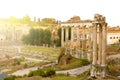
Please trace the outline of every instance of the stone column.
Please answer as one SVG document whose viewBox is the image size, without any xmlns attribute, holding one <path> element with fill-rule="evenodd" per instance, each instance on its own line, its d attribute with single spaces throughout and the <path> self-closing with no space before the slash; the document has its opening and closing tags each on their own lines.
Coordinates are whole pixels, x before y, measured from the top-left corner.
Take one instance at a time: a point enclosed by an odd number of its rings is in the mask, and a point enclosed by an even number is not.
<svg viewBox="0 0 120 80">
<path fill-rule="evenodd" d="M 105 24 L 101 24 L 103 25 L 102 30 L 102 65 L 101 63 L 102 71 L 102 77 L 105 77 L 106 75 L 105 76 L 106 72 L 106 50 L 107 38 L 106 27 L 107 29 L 106 25 L 107 27 L 107 23 L 103 23 Z"/>
<path fill-rule="evenodd" d="M 71 27 L 71 48 L 72 48 L 74 40 L 74 32 L 73 34 L 74 30 L 74 27 Z"/>
<path fill-rule="evenodd" d="M 92 63 L 91 76 L 94 77 L 96 76 L 95 73 L 96 75 L 95 70 L 96 69 L 95 66 L 97 63 L 97 24 L 93 23 L 93 59 Z"/>
<path fill-rule="evenodd" d="M 92 39 L 91 41 L 92 37 L 90 36 L 92 36 L 91 32 L 92 34 L 92 30 L 90 29 L 92 29 L 90 25 L 89 29 L 88 38 L 88 60 L 91 61 L 92 61 Z"/>
<path fill-rule="evenodd" d="M 80 50 L 79 52 L 80 48 L 80 28 L 79 30 L 80 26 L 77 26 L 77 42 L 76 40 L 77 44 L 76 42 L 77 46 L 76 49 L 77 47 L 77 57 L 80 58 Z"/>
<path fill-rule="evenodd" d="M 71 41 L 70 46 L 71 48 L 70 53 L 72 56 L 73 51 L 72 51 L 74 39 L 74 35 L 73 31 L 74 33 L 74 28 L 75 27 L 71 26 Z"/>
<path fill-rule="evenodd" d="M 85 47 L 85 26 L 83 26 L 83 30 L 82 37 L 83 38 L 82 45 L 83 51 Z"/>
<path fill-rule="evenodd" d="M 101 59 L 102 49 L 102 27 L 103 26 L 99 25 L 99 36 L 98 34 L 99 38 L 99 42 L 98 49 L 99 47 L 98 51 L 99 49 L 98 54 L 98 63 L 100 66 L 101 62 L 102 57 Z"/>
<path fill-rule="evenodd" d="M 61 46 L 64 47 L 64 28 L 62 26 L 61 33 Z"/>
<path fill-rule="evenodd" d="M 68 43 L 69 33 L 69 27 L 68 26 L 66 27 L 65 36 L 66 34 L 65 39 L 65 43 L 67 44 Z M 66 46 L 67 46 L 67 45 L 66 44 Z"/>
<path fill-rule="evenodd" d="M 86 43 L 85 45 L 85 27 L 87 26 L 83 26 L 82 35 L 82 59 L 84 57 L 84 53 L 85 47 Z"/>
<path fill-rule="evenodd" d="M 67 25 L 66 27 L 65 30 L 66 28 L 65 33 L 65 56 L 68 52 L 68 44 L 69 32 L 69 27 Z"/>
<path fill-rule="evenodd" d="M 79 34 L 79 26 L 77 26 L 77 37 L 76 46 L 77 44 L 76 48 L 79 49 L 79 39 L 80 41 L 79 37 L 80 39 Z"/>
</svg>

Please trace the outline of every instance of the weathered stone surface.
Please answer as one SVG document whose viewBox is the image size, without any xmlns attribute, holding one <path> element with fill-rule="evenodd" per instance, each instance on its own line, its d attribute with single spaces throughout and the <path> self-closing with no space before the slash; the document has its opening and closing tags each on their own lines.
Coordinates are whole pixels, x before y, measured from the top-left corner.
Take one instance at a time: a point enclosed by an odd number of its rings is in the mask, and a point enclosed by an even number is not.
<svg viewBox="0 0 120 80">
<path fill-rule="evenodd" d="M 69 55 L 63 55 L 60 60 L 59 63 L 59 65 L 64 65 L 68 64 L 70 60 L 72 57 Z"/>
</svg>

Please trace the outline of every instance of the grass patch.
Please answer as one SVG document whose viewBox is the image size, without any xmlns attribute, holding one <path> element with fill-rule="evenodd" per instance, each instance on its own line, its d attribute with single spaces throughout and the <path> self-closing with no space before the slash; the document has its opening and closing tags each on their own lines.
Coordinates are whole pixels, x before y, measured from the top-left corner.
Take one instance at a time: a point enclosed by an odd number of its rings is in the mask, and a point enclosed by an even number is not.
<svg viewBox="0 0 120 80">
<path fill-rule="evenodd" d="M 54 76 L 51 80 L 80 80 L 80 78 L 79 77 L 75 77 L 63 75 L 56 75 L 58 76 Z"/>
<path fill-rule="evenodd" d="M 119 54 L 120 53 L 120 49 L 119 45 L 111 45 L 107 46 L 107 54 L 110 55 Z"/>
<path fill-rule="evenodd" d="M 63 75 L 55 75 L 55 76 L 47 78 L 44 78 L 40 76 L 36 76 L 23 78 L 18 78 L 14 80 L 80 80 L 80 78 L 79 77 L 75 77 Z"/>
<path fill-rule="evenodd" d="M 60 54 L 60 50 L 59 49 L 49 48 L 37 47 L 25 46 L 21 49 L 24 50 L 25 50 L 38 51 L 48 53 L 56 54 Z"/>
<path fill-rule="evenodd" d="M 35 77 L 30 77 L 20 78 L 14 79 L 17 80 L 45 80 L 40 76 L 33 76 Z"/>
<path fill-rule="evenodd" d="M 77 68 L 83 66 L 90 64 L 90 62 L 86 59 L 82 59 L 72 58 L 68 64 L 64 65 L 56 65 L 56 70 L 65 70 Z"/>
</svg>

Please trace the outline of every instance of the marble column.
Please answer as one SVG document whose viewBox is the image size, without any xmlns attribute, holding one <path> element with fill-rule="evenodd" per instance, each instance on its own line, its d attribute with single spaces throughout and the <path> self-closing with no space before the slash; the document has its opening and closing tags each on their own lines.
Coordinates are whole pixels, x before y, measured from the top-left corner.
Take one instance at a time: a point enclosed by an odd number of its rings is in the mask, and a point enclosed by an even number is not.
<svg viewBox="0 0 120 80">
<path fill-rule="evenodd" d="M 65 55 L 69 54 L 68 53 L 68 45 L 69 33 L 69 28 L 70 27 L 66 26 L 65 31 Z"/>
<path fill-rule="evenodd" d="M 68 42 L 69 36 L 69 27 L 67 25 L 65 33 L 66 37 L 65 35 L 65 39 L 66 47 Z"/>
<path fill-rule="evenodd" d="M 79 49 L 79 44 L 80 40 L 79 37 L 80 39 L 79 34 L 79 26 L 77 26 L 77 39 L 76 44 L 76 48 Z"/>
<path fill-rule="evenodd" d="M 97 64 L 97 26 L 98 25 L 94 24 L 93 33 L 93 39 L 94 37 L 93 42 L 93 60 L 92 64 Z"/>
<path fill-rule="evenodd" d="M 84 51 L 85 47 L 85 26 L 83 26 L 83 30 L 82 34 L 83 32 L 82 37 L 83 38 L 82 41 L 83 39 L 82 44 L 82 48 Z"/>
<path fill-rule="evenodd" d="M 74 27 L 72 25 L 71 30 L 71 48 L 72 48 L 74 40 Z"/>
<path fill-rule="evenodd" d="M 79 48 L 80 45 L 79 44 L 80 40 L 79 37 L 80 39 L 79 34 L 79 26 L 77 26 L 76 29 L 77 29 L 76 34 L 77 38 L 76 43 L 76 58 L 79 58 L 79 52 L 80 46 Z"/>
<path fill-rule="evenodd" d="M 107 29 L 106 25 L 107 27 L 107 23 L 103 23 L 102 26 L 103 24 L 102 31 L 102 61 L 101 65 L 102 69 L 102 77 L 105 77 L 106 75 L 106 50 L 107 38 L 106 27 Z"/>
<path fill-rule="evenodd" d="M 72 47 L 73 49 L 74 37 L 74 28 L 75 27 L 71 26 L 71 41 L 70 45 L 71 43 L 70 48 L 71 46 L 70 54 L 72 55 L 73 54 Z"/>
<path fill-rule="evenodd" d="M 102 54 L 101 56 L 102 52 L 102 27 L 103 26 L 99 25 L 99 36 L 98 34 L 99 38 L 99 42 L 98 49 L 99 47 L 98 52 L 98 64 L 100 65 L 101 64 Z"/>
<path fill-rule="evenodd" d="M 92 77 L 96 76 L 95 69 L 96 69 L 95 66 L 97 63 L 97 26 L 94 22 L 93 25 L 93 59 L 92 63 L 91 76 L 94 76 Z"/>
<path fill-rule="evenodd" d="M 61 31 L 61 46 L 64 47 L 64 28 L 62 26 Z"/>
<path fill-rule="evenodd" d="M 91 41 L 92 37 L 90 36 L 92 36 L 91 32 L 92 34 L 92 30 L 90 29 L 92 29 L 90 25 L 89 29 L 88 36 L 88 60 L 91 61 L 92 61 L 92 39 Z"/>
<path fill-rule="evenodd" d="M 84 58 L 84 54 L 85 46 L 86 45 L 85 42 L 86 38 L 85 40 L 85 27 L 87 26 L 83 26 L 82 35 L 82 58 Z"/>
</svg>

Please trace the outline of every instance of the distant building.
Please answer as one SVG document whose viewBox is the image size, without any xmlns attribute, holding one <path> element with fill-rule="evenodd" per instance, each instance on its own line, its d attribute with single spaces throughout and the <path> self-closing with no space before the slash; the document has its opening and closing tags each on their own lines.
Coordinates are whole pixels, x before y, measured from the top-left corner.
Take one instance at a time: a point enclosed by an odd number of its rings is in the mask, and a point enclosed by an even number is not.
<svg viewBox="0 0 120 80">
<path fill-rule="evenodd" d="M 120 30 L 108 30 L 107 33 L 107 44 L 111 44 L 118 43 L 120 39 Z"/>
</svg>

